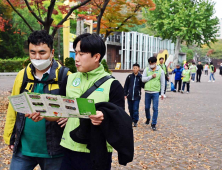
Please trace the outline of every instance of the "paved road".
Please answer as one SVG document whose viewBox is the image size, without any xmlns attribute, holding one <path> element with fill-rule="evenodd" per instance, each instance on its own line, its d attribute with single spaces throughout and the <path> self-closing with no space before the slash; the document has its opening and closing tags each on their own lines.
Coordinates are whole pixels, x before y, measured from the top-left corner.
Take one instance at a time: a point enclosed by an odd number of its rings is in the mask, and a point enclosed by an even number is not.
<svg viewBox="0 0 222 170">
<path fill-rule="evenodd" d="M 168 91 L 166 100 L 160 101 L 158 122 L 157 127 L 157 131 L 153 132 L 150 127 L 150 125 L 145 125 L 144 98 L 144 91 L 140 104 L 140 118 L 138 127 L 134 128 L 135 148 L 135 152 L 134 161 L 126 166 L 119 166 L 116 152 L 114 152 L 113 157 L 112 170 L 125 169 L 123 170 L 133 169 L 137 170 L 148 169 L 156 170 L 163 169 L 196 169 L 200 170 L 205 169 L 222 170 L 222 107 L 221 103 L 222 91 L 222 77 L 219 76 L 217 71 L 216 76 L 216 83 L 207 83 L 209 77 L 203 76 L 202 77 L 201 83 L 191 83 L 191 94 L 185 94 L 169 92 Z M 0 87 L 8 90 L 12 88 L 13 81 L 14 77 L 11 76 L 6 78 L 0 77 Z M 112 73 L 123 85 L 127 74 L 126 73 Z M 0 163 L 5 154 L 1 154 L 1 148 L 3 148 L 3 144 L 0 144 Z M 4 167 L 8 167 L 3 163 Z M 126 104 L 126 110 L 128 110 Z"/>
</svg>

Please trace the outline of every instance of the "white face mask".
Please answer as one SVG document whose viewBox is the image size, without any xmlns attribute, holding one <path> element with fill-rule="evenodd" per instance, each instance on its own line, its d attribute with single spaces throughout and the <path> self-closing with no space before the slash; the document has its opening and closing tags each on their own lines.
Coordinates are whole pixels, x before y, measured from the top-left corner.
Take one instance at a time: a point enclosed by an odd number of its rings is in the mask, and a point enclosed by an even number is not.
<svg viewBox="0 0 222 170">
<path fill-rule="evenodd" d="M 41 60 L 31 59 L 31 63 L 32 63 L 34 67 L 40 71 L 41 71 L 47 68 L 48 66 L 49 68 L 49 64 L 50 65 L 52 61 L 50 60 L 51 56 L 51 54 L 49 58 L 45 60 Z"/>
<path fill-rule="evenodd" d="M 152 64 L 154 65 L 150 65 L 150 67 L 151 69 L 156 67 L 156 64 Z"/>
</svg>

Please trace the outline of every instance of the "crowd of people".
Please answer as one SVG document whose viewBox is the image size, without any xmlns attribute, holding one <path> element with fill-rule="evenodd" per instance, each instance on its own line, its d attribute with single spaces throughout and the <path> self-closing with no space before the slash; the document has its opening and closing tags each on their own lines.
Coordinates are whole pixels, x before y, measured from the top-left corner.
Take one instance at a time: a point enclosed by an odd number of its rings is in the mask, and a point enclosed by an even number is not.
<svg viewBox="0 0 222 170">
<path fill-rule="evenodd" d="M 139 73 L 140 67 L 137 63 L 133 65 L 133 73 L 127 76 L 124 86 L 124 95 L 128 102 L 128 108 L 133 122 L 133 126 L 137 128 L 137 123 L 139 119 L 139 105 L 141 97 L 141 89 L 144 88 L 145 92 L 145 106 L 146 120 L 145 124 L 149 124 L 151 119 L 150 108 L 152 101 L 153 105 L 153 113 L 151 127 L 154 131 L 156 128 L 158 113 L 159 98 L 166 98 L 167 81 L 169 81 L 169 75 L 167 67 L 164 63 L 164 58 L 159 58 L 159 65 L 157 65 L 157 57 L 152 57 L 148 59 L 149 67 L 145 68 L 142 75 Z M 174 88 L 173 92 L 178 92 L 185 93 L 185 86 L 186 88 L 186 93 L 189 94 L 190 92 L 190 82 L 195 82 L 195 78 L 197 83 L 201 83 L 201 76 L 204 69 L 206 77 L 210 72 L 209 82 L 211 82 L 211 77 L 214 83 L 215 81 L 214 75 L 215 73 L 215 67 L 211 61 L 209 66 L 207 62 L 204 66 L 200 62 L 196 65 L 194 61 L 191 65 L 187 61 L 182 68 L 178 63 L 175 68 L 172 72 L 172 74 L 175 74 Z M 222 77 L 222 62 L 220 68 L 220 74 Z"/>
</svg>

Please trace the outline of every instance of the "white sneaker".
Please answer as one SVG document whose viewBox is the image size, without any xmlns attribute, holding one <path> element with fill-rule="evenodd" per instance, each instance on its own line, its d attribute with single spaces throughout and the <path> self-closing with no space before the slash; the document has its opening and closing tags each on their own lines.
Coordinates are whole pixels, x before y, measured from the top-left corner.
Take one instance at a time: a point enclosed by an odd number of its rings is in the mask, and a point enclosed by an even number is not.
<svg viewBox="0 0 222 170">
<path fill-rule="evenodd" d="M 187 93 L 188 94 L 189 94 L 188 90 Z"/>
<path fill-rule="evenodd" d="M 214 80 L 213 82 L 215 82 Z"/>
<path fill-rule="evenodd" d="M 161 95 L 159 95 L 159 98 L 161 98 Z"/>
<path fill-rule="evenodd" d="M 166 95 L 162 95 L 164 96 L 165 99 L 166 97 Z"/>
<path fill-rule="evenodd" d="M 207 82 L 212 82 L 210 80 Z"/>
</svg>

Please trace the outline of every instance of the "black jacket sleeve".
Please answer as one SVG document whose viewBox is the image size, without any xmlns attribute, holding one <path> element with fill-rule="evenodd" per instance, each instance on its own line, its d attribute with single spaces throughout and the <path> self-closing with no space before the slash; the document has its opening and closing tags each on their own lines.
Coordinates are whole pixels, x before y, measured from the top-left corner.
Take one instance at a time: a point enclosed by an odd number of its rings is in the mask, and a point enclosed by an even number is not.
<svg viewBox="0 0 222 170">
<path fill-rule="evenodd" d="M 122 86 L 118 80 L 114 80 L 111 85 L 109 96 L 109 102 L 110 102 L 124 109 L 125 109 L 125 102 L 124 95 L 124 91 Z"/>
<path fill-rule="evenodd" d="M 127 96 L 129 85 L 130 79 L 129 81 L 130 77 L 131 76 L 127 76 L 124 86 L 124 96 Z"/>
</svg>

